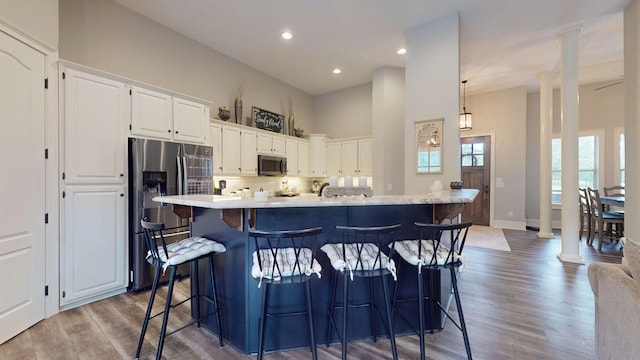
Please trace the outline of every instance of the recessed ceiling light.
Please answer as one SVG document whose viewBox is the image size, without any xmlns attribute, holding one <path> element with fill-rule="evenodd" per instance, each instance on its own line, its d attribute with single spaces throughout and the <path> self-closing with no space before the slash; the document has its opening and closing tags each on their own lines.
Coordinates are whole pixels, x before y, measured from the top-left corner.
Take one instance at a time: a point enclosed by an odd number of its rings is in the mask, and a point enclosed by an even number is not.
<svg viewBox="0 0 640 360">
<path fill-rule="evenodd" d="M 332 70 L 333 74 L 339 74 L 343 71 L 339 68 L 335 68 Z"/>
<path fill-rule="evenodd" d="M 281 34 L 283 35 L 281 35 L 283 39 L 288 40 L 292 39 L 293 37 L 292 33 L 291 33 L 287 31 L 286 31 Z"/>
<path fill-rule="evenodd" d="M 397 50 L 397 54 L 402 55 L 406 54 L 406 48 L 401 48 Z"/>
</svg>

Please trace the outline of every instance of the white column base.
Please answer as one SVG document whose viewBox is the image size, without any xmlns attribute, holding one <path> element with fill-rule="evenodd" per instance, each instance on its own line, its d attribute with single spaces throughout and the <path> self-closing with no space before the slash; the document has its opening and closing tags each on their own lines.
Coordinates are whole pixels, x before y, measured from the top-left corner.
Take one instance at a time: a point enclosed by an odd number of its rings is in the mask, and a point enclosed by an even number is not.
<svg viewBox="0 0 640 360">
<path fill-rule="evenodd" d="M 537 236 L 538 238 L 549 239 L 555 238 L 555 236 L 553 233 L 549 232 L 538 231 Z"/>
<path fill-rule="evenodd" d="M 579 264 L 585 264 L 585 263 L 582 257 L 576 254 L 571 254 L 561 253 L 557 255 L 558 259 L 563 262 Z"/>
</svg>

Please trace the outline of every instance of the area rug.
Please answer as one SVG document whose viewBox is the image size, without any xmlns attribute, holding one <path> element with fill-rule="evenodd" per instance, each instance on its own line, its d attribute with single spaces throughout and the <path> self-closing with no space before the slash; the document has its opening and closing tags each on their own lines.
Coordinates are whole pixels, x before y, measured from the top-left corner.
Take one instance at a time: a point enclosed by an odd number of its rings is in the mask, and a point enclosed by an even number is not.
<svg viewBox="0 0 640 360">
<path fill-rule="evenodd" d="M 501 228 L 497 228 L 478 225 L 474 225 L 469 228 L 465 245 L 467 246 L 492 249 L 506 251 L 511 251 L 508 243 Z"/>
</svg>

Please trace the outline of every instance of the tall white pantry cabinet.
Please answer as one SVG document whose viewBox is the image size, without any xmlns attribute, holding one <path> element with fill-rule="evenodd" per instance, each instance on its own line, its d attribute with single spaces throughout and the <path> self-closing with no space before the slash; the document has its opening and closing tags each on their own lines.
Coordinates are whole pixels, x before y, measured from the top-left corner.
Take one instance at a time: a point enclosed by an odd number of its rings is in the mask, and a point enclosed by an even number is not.
<svg viewBox="0 0 640 360">
<path fill-rule="evenodd" d="M 129 114 L 129 99 L 128 88 L 124 83 L 67 67 L 61 64 L 59 70 L 60 80 L 61 178 L 61 207 L 60 308 L 70 308 L 126 291 L 128 284 L 126 273 L 128 259 L 126 241 L 126 126 Z"/>
</svg>

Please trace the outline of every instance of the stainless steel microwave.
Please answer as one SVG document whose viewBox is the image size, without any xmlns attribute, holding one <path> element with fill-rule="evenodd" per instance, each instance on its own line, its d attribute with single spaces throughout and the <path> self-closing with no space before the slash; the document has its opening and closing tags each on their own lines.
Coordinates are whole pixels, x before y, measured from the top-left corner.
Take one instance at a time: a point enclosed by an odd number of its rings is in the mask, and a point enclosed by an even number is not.
<svg viewBox="0 0 640 360">
<path fill-rule="evenodd" d="M 287 173 L 287 161 L 285 157 L 281 157 L 265 155 L 258 155 L 258 175 L 265 176 L 285 176 Z"/>
</svg>

